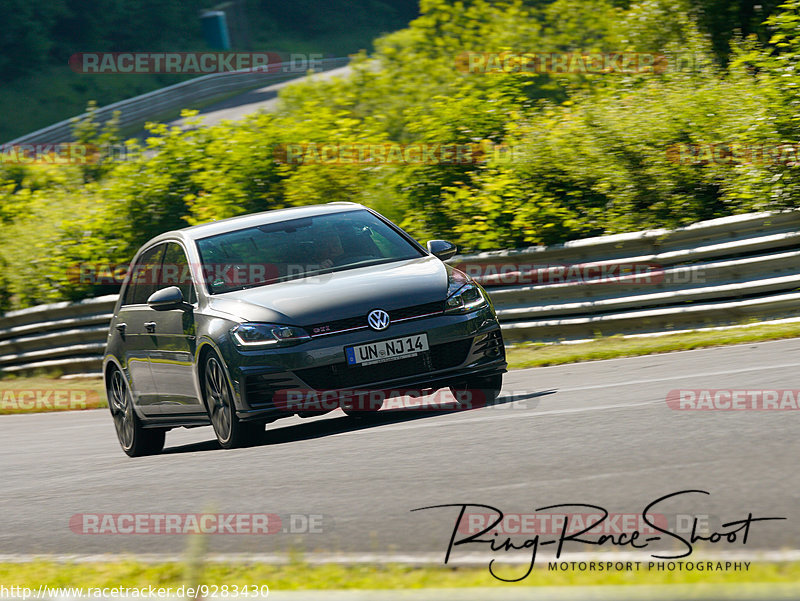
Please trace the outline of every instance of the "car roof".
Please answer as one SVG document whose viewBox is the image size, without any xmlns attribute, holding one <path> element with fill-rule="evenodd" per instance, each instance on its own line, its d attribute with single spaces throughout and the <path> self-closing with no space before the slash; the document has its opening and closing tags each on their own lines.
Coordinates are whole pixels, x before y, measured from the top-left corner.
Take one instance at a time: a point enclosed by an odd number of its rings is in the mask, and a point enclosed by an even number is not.
<svg viewBox="0 0 800 601">
<path fill-rule="evenodd" d="M 367 208 L 362 205 L 350 202 L 334 202 L 326 204 L 300 206 L 248 214 L 166 232 L 152 239 L 141 247 L 144 248 L 165 240 L 182 239 L 186 241 L 192 241 L 232 231 L 299 218 L 338 213 Z"/>
</svg>

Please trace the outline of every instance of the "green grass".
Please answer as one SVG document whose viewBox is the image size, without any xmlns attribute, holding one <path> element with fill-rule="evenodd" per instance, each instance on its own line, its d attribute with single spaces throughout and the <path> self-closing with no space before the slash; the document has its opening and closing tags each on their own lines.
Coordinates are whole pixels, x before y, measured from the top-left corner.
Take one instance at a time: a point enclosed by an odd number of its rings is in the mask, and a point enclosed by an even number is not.
<svg viewBox="0 0 800 601">
<path fill-rule="evenodd" d="M 670 352 L 776 340 L 800 337 L 800 321 L 798 323 L 755 325 L 735 329 L 701 332 L 682 333 L 646 338 L 624 338 L 620 336 L 603 337 L 589 342 L 577 344 L 522 344 L 508 350 L 508 359 L 510 368 L 515 369 L 565 364 L 578 362 L 647 355 Z"/>
<path fill-rule="evenodd" d="M 397 589 L 506 586 L 586 586 L 604 585 L 733 584 L 749 582 L 768 583 L 800 583 L 800 563 L 751 563 L 748 571 L 701 572 L 671 571 L 647 571 L 645 561 L 641 571 L 613 572 L 548 571 L 546 563 L 539 565 L 527 579 L 515 585 L 499 581 L 491 576 L 486 568 L 415 567 L 395 564 L 377 566 L 365 564 L 353 565 L 326 564 L 312 565 L 300 560 L 284 565 L 253 563 L 228 564 L 210 563 L 194 570 L 191 578 L 187 577 L 187 567 L 181 563 L 152 564 L 133 561 L 110 561 L 106 563 L 57 563 L 49 561 L 35 561 L 27 563 L 0 563 L 0 584 L 33 588 L 41 586 L 104 587 L 180 586 L 195 581 L 210 585 L 267 586 L 274 590 L 321 589 Z M 517 565 L 510 574 L 517 575 L 523 568 Z"/>
</svg>

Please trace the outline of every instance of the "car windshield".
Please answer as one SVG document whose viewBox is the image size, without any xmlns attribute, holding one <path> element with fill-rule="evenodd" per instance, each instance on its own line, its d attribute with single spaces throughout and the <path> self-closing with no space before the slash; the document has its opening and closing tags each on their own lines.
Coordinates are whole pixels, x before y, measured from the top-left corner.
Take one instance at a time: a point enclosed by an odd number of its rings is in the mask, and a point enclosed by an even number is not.
<svg viewBox="0 0 800 601">
<path fill-rule="evenodd" d="M 425 254 L 407 240 L 397 231 L 367 210 L 357 210 L 296 219 L 233 231 L 198 240 L 197 245 L 208 290 L 211 295 L 298 278 L 370 265 L 417 258 Z"/>
</svg>

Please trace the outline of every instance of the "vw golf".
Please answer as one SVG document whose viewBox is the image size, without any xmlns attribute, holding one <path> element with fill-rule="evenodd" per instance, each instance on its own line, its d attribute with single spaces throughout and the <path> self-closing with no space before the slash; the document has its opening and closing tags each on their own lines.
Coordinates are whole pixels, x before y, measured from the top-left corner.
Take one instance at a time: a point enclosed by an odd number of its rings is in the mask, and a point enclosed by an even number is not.
<svg viewBox="0 0 800 601">
<path fill-rule="evenodd" d="M 501 332 L 492 304 L 482 287 L 442 261 L 456 254 L 456 246 L 441 240 L 429 241 L 426 249 L 380 214 L 352 202 L 277 210 L 227 219 L 163 234 L 146 243 L 132 261 L 112 316 L 103 365 L 109 406 L 121 447 L 130 456 L 154 454 L 163 450 L 166 430 L 211 425 L 222 448 L 246 446 L 263 434 L 265 424 L 286 416 L 320 414 L 285 401 L 288 391 L 334 391 L 341 399 L 336 407 L 355 417 L 379 410 L 374 397 L 361 391 L 432 391 L 448 387 L 455 392 L 477 390 L 493 401 L 500 392 L 506 361 Z"/>
</svg>

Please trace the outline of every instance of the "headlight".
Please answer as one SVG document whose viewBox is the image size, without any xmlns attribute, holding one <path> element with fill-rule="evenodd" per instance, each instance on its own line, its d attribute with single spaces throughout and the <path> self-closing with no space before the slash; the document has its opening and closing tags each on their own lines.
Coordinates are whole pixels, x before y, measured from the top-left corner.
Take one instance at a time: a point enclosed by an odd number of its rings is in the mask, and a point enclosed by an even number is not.
<svg viewBox="0 0 800 601">
<path fill-rule="evenodd" d="M 477 309 L 487 304 L 487 300 L 482 290 L 477 284 L 473 283 L 467 275 L 457 270 L 453 269 L 449 275 L 448 290 L 448 296 L 445 305 L 445 313 L 466 313 Z"/>
<path fill-rule="evenodd" d="M 250 348 L 265 347 L 278 347 L 289 346 L 309 340 L 310 336 L 301 328 L 290 326 L 262 323 L 244 323 L 236 326 L 229 331 L 237 345 Z"/>
</svg>

